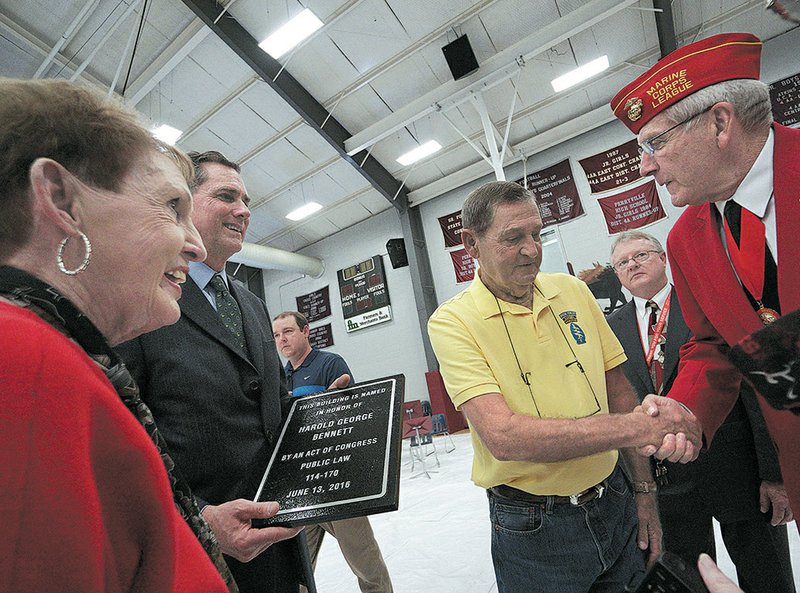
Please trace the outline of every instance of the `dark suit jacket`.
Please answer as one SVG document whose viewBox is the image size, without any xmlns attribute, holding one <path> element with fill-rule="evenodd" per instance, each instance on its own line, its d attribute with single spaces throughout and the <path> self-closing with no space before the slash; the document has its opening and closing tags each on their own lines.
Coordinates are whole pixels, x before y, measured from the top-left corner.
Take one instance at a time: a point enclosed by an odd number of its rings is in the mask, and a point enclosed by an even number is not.
<svg viewBox="0 0 800 593">
<path fill-rule="evenodd" d="M 681 363 L 681 372 L 673 389 L 673 396 L 687 405 L 700 419 L 706 438 L 710 443 L 718 426 L 734 404 L 741 376 L 726 357 L 727 349 L 746 335 L 762 327 L 762 323 L 747 299 L 734 273 L 722 244 L 712 204 L 705 203 L 698 206 L 689 206 L 675 224 L 668 238 L 668 252 L 676 288 L 686 320 L 695 337 L 683 349 Z M 800 308 L 800 269 L 796 262 L 800 247 L 800 201 L 800 131 L 774 124 L 775 139 L 773 164 L 774 184 L 774 201 L 777 233 L 778 287 L 781 309 L 784 314 Z M 800 432 L 800 415 L 772 408 L 763 398 L 758 397 L 771 435 L 778 447 L 786 489 L 793 510 L 800 512 L 800 449 L 797 445 L 797 436 Z"/>
<path fill-rule="evenodd" d="M 141 389 L 141 395 L 152 411 L 156 421 L 172 452 L 179 472 L 191 486 L 200 503 L 218 504 L 238 498 L 253 499 L 282 423 L 282 399 L 288 398 L 283 371 L 273 339 L 269 314 L 264 302 L 229 277 L 230 292 L 240 305 L 248 352 L 242 352 L 198 286 L 188 276 L 180 301 L 181 317 L 177 323 L 144 335 L 120 346 L 118 350 Z M 260 593 L 295 590 L 301 574 L 295 539 L 270 546 L 267 552 L 246 565 L 227 559 L 242 593 Z M 295 583 L 294 587 L 274 582 L 274 578 Z"/>
<path fill-rule="evenodd" d="M 739 401 L 720 429 L 712 447 L 691 464 L 667 464 L 668 485 L 660 489 L 661 495 L 681 494 L 696 488 L 718 520 L 725 522 L 760 518 L 758 495 L 761 480 L 781 481 L 776 454 L 767 434 L 763 418 L 752 395 Z M 655 390 L 647 367 L 636 318 L 635 304 L 632 300 L 606 318 L 622 345 L 628 358 L 623 369 L 640 399 Z M 664 366 L 664 394 L 667 395 L 678 373 L 679 349 L 691 337 L 673 288 L 666 333 L 667 337 Z M 751 406 L 744 406 L 744 399 L 750 400 Z"/>
</svg>

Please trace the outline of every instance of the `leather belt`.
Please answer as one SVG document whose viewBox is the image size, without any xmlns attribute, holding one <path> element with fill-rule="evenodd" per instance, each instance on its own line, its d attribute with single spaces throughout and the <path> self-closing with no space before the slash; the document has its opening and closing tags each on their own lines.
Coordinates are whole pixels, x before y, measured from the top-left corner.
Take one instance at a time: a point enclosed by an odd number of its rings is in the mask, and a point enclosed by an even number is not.
<svg viewBox="0 0 800 593">
<path fill-rule="evenodd" d="M 517 501 L 535 504 L 546 504 L 551 501 L 554 504 L 569 504 L 573 506 L 580 506 L 603 496 L 605 489 L 605 481 L 580 492 L 569 496 L 551 495 L 537 495 L 529 493 L 507 485 L 499 485 L 488 489 L 491 493 L 501 497 Z"/>
</svg>

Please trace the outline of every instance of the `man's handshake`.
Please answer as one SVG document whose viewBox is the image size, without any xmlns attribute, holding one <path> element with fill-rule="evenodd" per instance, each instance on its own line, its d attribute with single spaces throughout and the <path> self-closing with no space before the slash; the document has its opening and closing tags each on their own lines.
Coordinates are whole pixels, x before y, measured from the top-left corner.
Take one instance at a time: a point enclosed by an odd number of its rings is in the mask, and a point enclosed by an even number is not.
<svg viewBox="0 0 800 593">
<path fill-rule="evenodd" d="M 687 463 L 697 458 L 702 445 L 702 431 L 699 421 L 686 407 L 674 400 L 666 397 L 649 394 L 635 410 L 649 417 L 652 431 L 648 443 L 639 447 L 638 452 L 645 456 L 654 455 L 657 459 L 683 463 Z"/>
</svg>

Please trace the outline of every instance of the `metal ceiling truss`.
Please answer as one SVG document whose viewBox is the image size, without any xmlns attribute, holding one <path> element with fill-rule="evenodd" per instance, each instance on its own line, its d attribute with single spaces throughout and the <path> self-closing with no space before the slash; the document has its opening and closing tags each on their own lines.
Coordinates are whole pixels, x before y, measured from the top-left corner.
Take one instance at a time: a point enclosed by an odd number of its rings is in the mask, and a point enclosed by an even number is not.
<svg viewBox="0 0 800 593">
<path fill-rule="evenodd" d="M 410 58 L 457 26 L 462 25 L 496 3 L 499 0 L 482 0 L 438 27 L 420 39 L 385 61 L 372 67 L 352 83 L 325 102 L 326 105 L 334 105 L 343 99 L 368 85 L 397 65 Z"/>
<path fill-rule="evenodd" d="M 350 0 L 343 5 L 339 7 L 332 13 L 323 19 L 323 26 L 312 33 L 291 50 L 290 55 L 287 59 L 287 63 L 284 67 L 286 66 L 294 53 L 302 47 L 313 40 L 317 36 L 325 32 L 335 23 L 363 2 L 365 0 Z"/>
<path fill-rule="evenodd" d="M 50 44 L 46 43 L 24 28 L 0 12 L 0 31 L 4 31 L 20 42 L 25 44 L 32 54 L 38 55 L 43 57 L 48 55 L 51 50 Z M 52 57 L 52 62 L 56 63 L 61 69 L 67 68 L 71 68 L 71 59 L 58 52 Z M 95 86 L 100 87 L 105 87 L 106 85 L 88 73 L 84 72 L 82 78 Z"/>
<path fill-rule="evenodd" d="M 327 169 L 332 166 L 337 164 L 342 160 L 337 156 L 317 164 L 311 169 L 300 175 L 288 181 L 265 196 L 252 200 L 250 207 L 251 211 L 259 208 L 267 204 L 286 192 L 290 190 L 295 186 L 302 183 Z M 372 189 L 370 186 L 368 189 Z"/>
<path fill-rule="evenodd" d="M 347 139 L 346 146 L 349 153 L 358 152 L 432 112 L 440 110 L 446 105 L 454 105 L 469 100 L 470 92 L 487 89 L 513 77 L 519 67 L 523 67 L 525 62 L 563 41 L 624 9 L 641 0 L 592 0 L 548 25 L 537 32 L 486 60 L 474 75 L 443 84 Z"/>
<path fill-rule="evenodd" d="M 338 120 L 331 115 L 281 64 L 258 47 L 257 41 L 233 18 L 223 18 L 216 22 L 219 11 L 215 0 L 183 0 L 184 4 L 189 8 L 213 31 L 285 101 L 347 162 L 400 212 L 407 208 L 406 193 L 399 182 L 375 159 L 369 156 L 366 151 L 351 156 L 347 154 L 344 143 L 351 135 Z"/>
<path fill-rule="evenodd" d="M 473 18 L 497 2 L 499 0 L 482 0 L 449 20 L 404 50 L 370 69 L 349 85 L 324 102 L 324 107 L 332 112 L 340 101 L 366 86 L 395 66 L 409 58 L 456 26 Z M 298 128 L 304 123 L 300 118 L 241 157 L 237 162 L 242 165 L 254 158 Z M 223 99 L 198 118 L 183 135 L 184 140 L 242 94 L 238 90 Z M 266 196 L 255 198 L 251 207 L 255 208 L 270 201 L 289 186 L 307 177 L 309 173 L 321 172 L 331 165 L 326 162 L 303 174 Z M 326 21 L 323 27 L 298 46 L 299 47 L 326 29 L 334 22 L 357 5 L 359 1 L 353 1 L 335 11 Z M 139 90 L 131 99 L 137 104 L 143 96 Z M 146 76 L 141 76 L 150 85 L 149 90 L 160 80 L 147 81 Z M 198 20 L 193 25 L 198 24 L 207 32 L 211 32 Z M 139 88 L 139 80 L 132 83 L 131 88 Z"/>
<path fill-rule="evenodd" d="M 336 209 L 351 203 L 375 190 L 371 186 L 367 186 L 349 195 L 332 205 L 317 213 L 313 214 L 307 218 L 280 229 L 265 237 L 257 243 L 267 245 L 271 242 L 281 238 L 293 232 L 299 232 L 299 229 L 307 222 L 314 219 L 319 216 L 323 216 L 326 212 L 330 213 Z M 329 222 L 339 230 L 341 230 L 340 226 L 329 220 Z M 371 214 L 376 214 L 372 212 L 362 204 L 362 207 Z"/>
<path fill-rule="evenodd" d="M 671 5 L 673 0 L 653 0 L 653 5 L 655 9 L 655 21 L 661 54 L 663 58 L 677 48 L 677 42 Z"/>
<path fill-rule="evenodd" d="M 205 126 L 208 122 L 252 88 L 261 80 L 258 76 L 251 76 L 224 98 L 198 117 L 185 132 L 181 135 L 181 142 L 185 142 L 187 138 L 192 135 Z M 244 163 L 237 161 L 241 167 Z"/>
<path fill-rule="evenodd" d="M 133 0 L 122 15 L 111 25 L 89 54 L 71 76 L 69 81 L 75 81 L 82 73 L 91 62 L 99 51 L 114 34 L 117 30 L 134 11 L 138 7 L 142 0 Z"/>
<path fill-rule="evenodd" d="M 126 98 L 134 105 L 138 104 L 196 47 L 212 32 L 198 19 L 194 19 L 158 56 L 129 86 L 126 92 Z"/>
<path fill-rule="evenodd" d="M 33 79 L 43 78 L 47 70 L 52 63 L 54 58 L 58 55 L 62 47 L 68 44 L 74 35 L 83 25 L 88 19 L 93 11 L 99 3 L 100 0 L 89 0 L 82 8 L 56 42 L 33 76 Z"/>
<path fill-rule="evenodd" d="M 616 119 L 607 104 L 564 123 L 539 133 L 512 146 L 513 151 L 507 166 L 606 124 Z M 427 185 L 410 191 L 408 195 L 409 204 L 412 208 L 489 174 L 484 161 L 478 161 Z M 724 14 L 707 21 L 702 25 L 694 27 L 683 32 L 680 38 L 693 40 L 702 27 L 711 28 L 719 27 L 757 7 L 762 5 L 763 0 L 747 0 L 745 3 Z M 659 58 L 659 50 L 651 49 L 633 57 L 628 61 L 612 66 L 605 75 L 617 73 L 629 67 L 639 68 L 644 72 L 654 60 Z M 514 115 L 514 119 L 529 115 L 566 95 L 561 94 L 529 106 Z M 457 145 L 445 147 L 442 152 L 446 152 Z M 577 92 L 584 87 L 575 87 Z M 470 136 L 473 140 L 480 135 Z"/>
</svg>

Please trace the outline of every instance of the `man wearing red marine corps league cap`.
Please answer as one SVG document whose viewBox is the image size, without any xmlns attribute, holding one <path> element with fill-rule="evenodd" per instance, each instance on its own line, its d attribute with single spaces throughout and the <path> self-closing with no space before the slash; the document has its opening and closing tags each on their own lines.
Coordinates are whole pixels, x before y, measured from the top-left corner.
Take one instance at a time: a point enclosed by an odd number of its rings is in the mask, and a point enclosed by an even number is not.
<svg viewBox="0 0 800 593">
<path fill-rule="evenodd" d="M 795 263 L 800 247 L 800 133 L 772 122 L 768 86 L 758 81 L 762 41 L 748 33 L 718 34 L 681 48 L 668 55 L 620 91 L 610 103 L 615 114 L 639 138 L 642 175 L 651 175 L 669 191 L 673 205 L 687 208 L 670 233 L 667 244 L 674 282 L 686 321 L 695 336 L 681 350 L 681 365 L 668 399 L 649 395 L 644 403 L 654 414 L 657 406 L 684 404 L 697 416 L 708 444 L 739 396 L 742 377 L 725 355 L 736 342 L 779 316 L 800 308 L 800 269 Z M 771 436 L 777 447 L 790 508 L 800 510 L 800 408 L 773 408 L 759 393 L 758 397 Z M 687 463 L 699 454 L 696 448 L 679 435 L 666 437 L 660 449 L 644 448 L 641 452 Z M 783 521 L 793 519 L 789 507 Z"/>
</svg>

